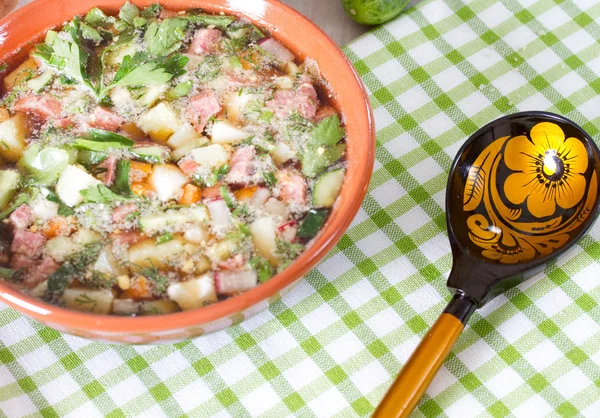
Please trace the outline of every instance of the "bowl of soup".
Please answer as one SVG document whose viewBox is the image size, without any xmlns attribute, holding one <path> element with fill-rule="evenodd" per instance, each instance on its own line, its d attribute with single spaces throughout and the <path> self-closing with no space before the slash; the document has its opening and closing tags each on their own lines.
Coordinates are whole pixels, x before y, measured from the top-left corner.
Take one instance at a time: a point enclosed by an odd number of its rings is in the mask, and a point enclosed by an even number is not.
<svg viewBox="0 0 600 418">
<path fill-rule="evenodd" d="M 374 159 L 374 130 L 369 100 L 355 70 L 335 44 L 312 22 L 278 1 L 204 1 L 192 3 L 174 0 L 161 2 L 80 1 L 64 7 L 59 0 L 38 0 L 1 20 L 2 91 L 0 113 L 0 301 L 57 330 L 95 339 L 131 343 L 167 342 L 189 338 L 232 325 L 267 307 L 295 284 L 332 248 L 351 222 L 367 190 Z"/>
</svg>

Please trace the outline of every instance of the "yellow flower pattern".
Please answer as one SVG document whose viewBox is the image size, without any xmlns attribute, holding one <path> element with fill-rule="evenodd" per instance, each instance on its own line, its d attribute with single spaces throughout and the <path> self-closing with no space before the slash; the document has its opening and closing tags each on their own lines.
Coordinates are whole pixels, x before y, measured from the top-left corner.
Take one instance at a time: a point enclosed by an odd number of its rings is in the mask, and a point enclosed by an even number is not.
<svg viewBox="0 0 600 418">
<path fill-rule="evenodd" d="M 548 122 L 543 122 L 534 126 L 531 130 L 529 139 L 525 136 L 518 136 L 508 141 L 504 153 L 504 161 L 507 167 L 515 172 L 509 176 L 504 184 L 504 191 L 508 200 L 515 204 L 522 204 L 526 199 L 528 209 L 534 217 L 541 218 L 553 215 L 557 205 L 564 209 L 570 209 L 582 200 L 586 186 L 586 181 L 583 175 L 587 169 L 588 163 L 587 152 L 581 141 L 572 137 L 565 139 L 565 135 L 558 125 Z"/>
<path fill-rule="evenodd" d="M 507 264 L 512 264 L 547 255 L 560 248 L 569 241 L 569 232 L 574 231 L 593 209 L 598 191 L 598 182 L 596 171 L 588 172 L 588 152 L 582 140 L 572 137 L 566 138 L 562 129 L 556 123 L 542 122 L 533 126 L 528 134 L 498 138 L 484 149 L 469 169 L 463 197 L 463 211 L 468 214 L 466 221 L 470 239 L 486 261 Z"/>
</svg>

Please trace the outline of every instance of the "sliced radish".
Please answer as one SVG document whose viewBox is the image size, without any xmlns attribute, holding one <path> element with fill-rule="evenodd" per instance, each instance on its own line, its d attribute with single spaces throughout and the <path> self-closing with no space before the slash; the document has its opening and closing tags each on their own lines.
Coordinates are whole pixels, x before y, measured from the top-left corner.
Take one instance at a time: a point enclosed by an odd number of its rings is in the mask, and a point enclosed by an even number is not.
<svg viewBox="0 0 600 418">
<path fill-rule="evenodd" d="M 89 174 L 84 170 L 76 166 L 68 165 L 61 173 L 55 189 L 58 196 L 66 205 L 72 207 L 79 204 L 84 201 L 84 197 L 80 193 L 80 191 L 85 190 L 93 186 L 101 185 L 100 181 Z"/>
<path fill-rule="evenodd" d="M 176 302 L 182 310 L 187 310 L 199 308 L 203 306 L 207 303 L 216 302 L 217 298 L 214 281 L 208 273 L 199 277 L 183 282 L 174 283 L 169 286 L 168 291 L 169 298 Z"/>
<path fill-rule="evenodd" d="M 240 293 L 251 289 L 257 285 L 257 273 L 253 270 L 248 270 L 244 271 L 222 271 L 215 273 L 215 281 L 216 289 L 218 294 L 229 295 Z"/>
<path fill-rule="evenodd" d="M 284 239 L 289 242 L 294 242 L 295 240 L 297 229 L 296 221 L 292 220 L 278 227 L 278 231 L 280 232 L 280 236 Z"/>
<path fill-rule="evenodd" d="M 189 181 L 188 177 L 176 166 L 171 164 L 155 165 L 152 173 L 149 177 L 148 183 L 151 185 L 159 200 L 164 202 L 175 198 L 181 194 L 182 189 Z"/>
<path fill-rule="evenodd" d="M 274 55 L 277 60 L 283 63 L 293 62 L 295 57 L 293 53 L 276 40 L 272 38 L 264 38 L 258 42 L 261 47 L 268 52 Z"/>
<path fill-rule="evenodd" d="M 226 202 L 222 199 L 216 199 L 205 203 L 208 209 L 211 217 L 212 223 L 213 228 L 218 232 L 224 232 L 229 229 L 232 225 L 232 219 L 231 214 L 227 206 Z"/>
</svg>

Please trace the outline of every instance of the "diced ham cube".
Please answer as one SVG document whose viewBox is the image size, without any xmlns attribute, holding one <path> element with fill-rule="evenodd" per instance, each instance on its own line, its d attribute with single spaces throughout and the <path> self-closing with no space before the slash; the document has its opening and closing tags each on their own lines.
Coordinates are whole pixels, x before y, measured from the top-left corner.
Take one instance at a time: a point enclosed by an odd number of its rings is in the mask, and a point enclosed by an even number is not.
<svg viewBox="0 0 600 418">
<path fill-rule="evenodd" d="M 42 233 L 33 233 L 26 230 L 19 229 L 14 231 L 14 236 L 11 248 L 11 252 L 27 255 L 30 257 L 35 258 L 39 256 L 47 238 Z"/>
<path fill-rule="evenodd" d="M 68 117 L 64 118 L 58 119 L 54 121 L 54 125 L 58 128 L 63 129 L 68 129 L 73 127 L 77 124 L 76 123 L 73 117 Z"/>
<path fill-rule="evenodd" d="M 136 203 L 129 203 L 127 204 L 121 205 L 114 208 L 112 214 L 112 218 L 113 222 L 118 223 L 125 221 L 128 216 L 134 213 L 139 209 Z"/>
<path fill-rule="evenodd" d="M 202 133 L 209 119 L 220 111 L 221 107 L 217 98 L 213 90 L 206 90 L 190 99 L 188 114 L 196 131 Z"/>
<path fill-rule="evenodd" d="M 294 111 L 299 113 L 303 118 L 312 119 L 315 117 L 319 102 L 318 103 L 317 93 L 314 87 L 311 83 L 306 82 L 300 85 L 297 91 L 287 90 L 279 90 L 275 91 L 273 98 L 266 103 L 266 107 L 272 110 L 280 118 L 285 118 L 291 115 Z"/>
<path fill-rule="evenodd" d="M 34 95 L 25 96 L 20 99 L 14 104 L 13 109 L 16 111 L 24 112 L 32 115 L 40 119 L 45 120 L 49 118 L 56 119 L 59 117 L 62 111 L 62 106 L 59 100 L 48 94 L 45 94 L 40 96 Z"/>
<path fill-rule="evenodd" d="M 303 83 L 299 88 L 297 92 L 296 99 L 296 107 L 300 115 L 308 119 L 314 119 L 318 106 L 318 102 L 317 93 L 313 85 L 309 83 Z"/>
<path fill-rule="evenodd" d="M 291 113 L 295 106 L 295 93 L 291 90 L 276 90 L 273 97 L 274 98 L 266 102 L 266 107 L 274 111 L 274 112 L 278 117 L 283 118 L 288 117 Z"/>
<path fill-rule="evenodd" d="M 217 46 L 222 34 L 220 30 L 214 29 L 202 28 L 195 32 L 190 48 L 190 52 L 200 55 L 212 53 L 216 51 Z"/>
<path fill-rule="evenodd" d="M 89 125 L 94 127 L 109 131 L 116 131 L 124 123 L 124 119 L 115 113 L 103 107 L 96 107 L 89 120 Z"/>
<path fill-rule="evenodd" d="M 314 118 L 314 121 L 317 123 L 321 122 L 324 119 L 330 116 L 337 114 L 336 110 L 333 107 L 326 105 L 324 106 L 323 106 L 318 109 Z"/>
<path fill-rule="evenodd" d="M 220 271 L 215 274 L 215 284 L 217 293 L 227 295 L 237 294 L 251 289 L 257 285 L 257 274 L 254 270 L 238 271 Z"/>
<path fill-rule="evenodd" d="M 307 194 L 307 185 L 305 179 L 300 175 L 291 171 L 285 170 L 277 172 L 278 187 L 281 199 L 287 203 L 293 203 L 306 204 Z"/>
<path fill-rule="evenodd" d="M 116 175 L 116 168 L 117 160 L 115 156 L 110 156 L 99 165 L 100 168 L 106 169 L 104 176 L 104 185 L 111 186 L 114 182 Z"/>
<path fill-rule="evenodd" d="M 133 231 L 126 232 L 114 233 L 110 236 L 112 242 L 117 245 L 124 245 L 126 246 L 134 244 L 144 238 L 144 237 L 141 233 Z"/>
<path fill-rule="evenodd" d="M 29 227 L 33 223 L 34 219 L 34 215 L 30 205 L 24 204 L 19 207 L 10 215 L 9 219 L 12 225 L 16 229 L 25 229 Z"/>
<path fill-rule="evenodd" d="M 189 160 L 181 161 L 178 163 L 179 167 L 183 173 L 190 177 L 193 175 L 200 166 L 200 165 L 193 160 Z"/>
<path fill-rule="evenodd" d="M 13 254 L 10 260 L 10 268 L 14 270 L 26 270 L 32 267 L 36 264 L 36 260 L 33 259 L 26 255 L 21 254 Z"/>
<path fill-rule="evenodd" d="M 161 10 L 160 16 L 159 14 L 160 19 L 164 19 L 172 17 L 176 17 L 180 14 L 176 11 L 171 10 L 162 8 L 164 9 Z"/>
<path fill-rule="evenodd" d="M 203 188 L 202 192 L 203 198 L 207 199 L 211 199 L 220 198 L 221 194 L 220 190 L 221 184 L 217 184 L 216 186 Z"/>
<path fill-rule="evenodd" d="M 233 154 L 230 163 L 230 170 L 225 178 L 226 183 L 239 184 L 247 184 L 251 182 L 251 176 L 255 173 L 255 168 L 253 162 L 255 154 L 255 146 L 245 146 L 247 147 L 238 148 Z"/>
<path fill-rule="evenodd" d="M 49 278 L 60 266 L 59 264 L 54 261 L 51 257 L 44 257 L 40 264 L 36 265 L 28 270 L 25 275 L 24 279 L 24 283 L 26 287 L 31 288 L 35 287 L 40 283 Z"/>
</svg>

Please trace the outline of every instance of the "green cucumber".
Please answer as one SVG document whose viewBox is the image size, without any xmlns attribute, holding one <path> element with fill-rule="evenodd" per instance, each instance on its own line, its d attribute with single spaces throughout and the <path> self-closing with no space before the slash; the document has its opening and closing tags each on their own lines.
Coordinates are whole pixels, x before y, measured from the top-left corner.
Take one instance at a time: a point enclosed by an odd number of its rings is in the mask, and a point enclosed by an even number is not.
<svg viewBox="0 0 600 418">
<path fill-rule="evenodd" d="M 302 163 L 302 173 L 308 177 L 314 177 L 325 169 L 339 160 L 343 155 L 346 149 L 346 144 L 341 143 L 328 147 L 320 147 L 316 149 L 310 148 L 307 150 L 303 156 Z"/>
<path fill-rule="evenodd" d="M 41 92 L 45 86 L 49 84 L 53 77 L 53 73 L 50 71 L 46 71 L 38 77 L 31 79 L 27 82 L 28 87 L 35 92 Z"/>
<path fill-rule="evenodd" d="M 94 151 L 86 150 L 80 150 L 77 157 L 77 161 L 81 164 L 85 166 L 89 166 L 98 164 L 102 162 L 107 158 L 107 154 L 103 152 Z"/>
<path fill-rule="evenodd" d="M 315 237 L 324 223 L 329 213 L 329 211 L 325 209 L 314 209 L 310 210 L 297 231 L 296 236 L 300 238 L 307 238 L 309 239 Z"/>
<path fill-rule="evenodd" d="M 323 173 L 317 180 L 314 187 L 313 198 L 313 206 L 320 208 L 331 208 L 335 202 L 343 183 L 345 175 L 345 169 L 338 169 L 329 172 Z"/>
<path fill-rule="evenodd" d="M 170 152 L 166 148 L 159 146 L 144 146 L 142 147 L 135 147 L 132 149 L 132 153 L 135 158 L 141 161 L 153 164 L 159 164 L 164 162 L 170 159 Z"/>
<path fill-rule="evenodd" d="M 18 172 L 13 170 L 0 170 L 0 209 L 3 210 L 8 204 L 15 194 L 19 188 L 20 176 Z"/>
</svg>

